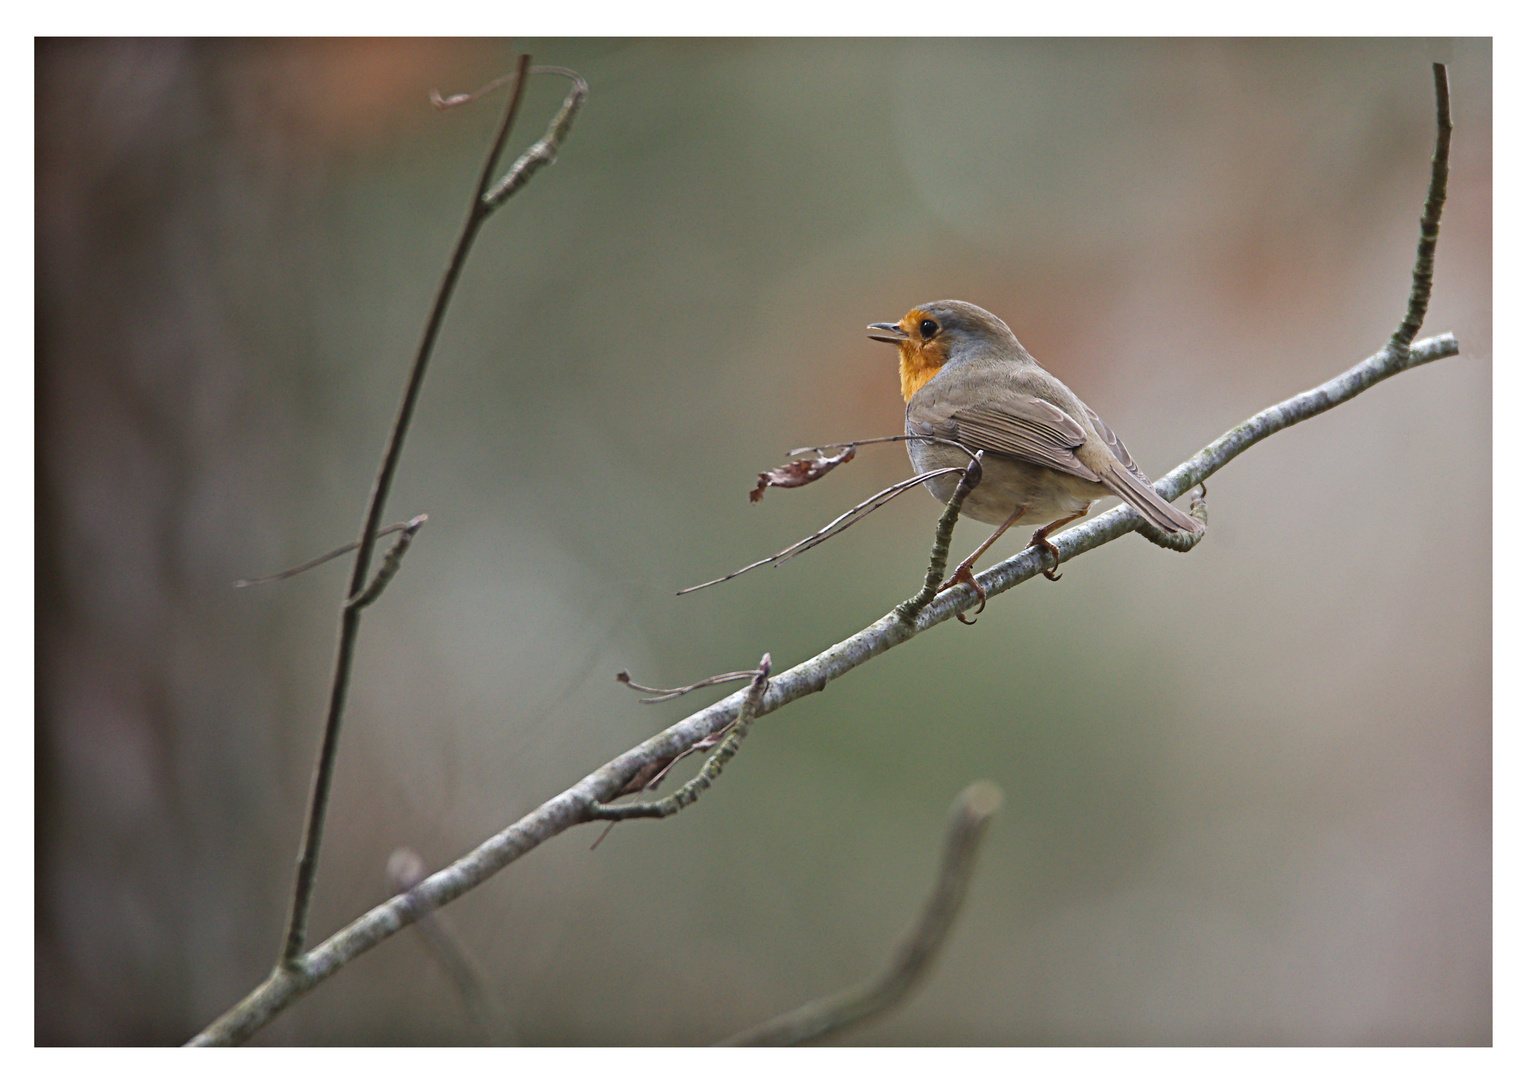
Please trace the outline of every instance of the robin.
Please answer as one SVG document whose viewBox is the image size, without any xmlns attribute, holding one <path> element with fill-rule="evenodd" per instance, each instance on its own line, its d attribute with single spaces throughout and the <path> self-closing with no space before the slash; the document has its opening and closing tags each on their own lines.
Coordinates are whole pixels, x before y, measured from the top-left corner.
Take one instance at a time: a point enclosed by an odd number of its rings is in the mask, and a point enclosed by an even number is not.
<svg viewBox="0 0 1527 1080">
<path fill-rule="evenodd" d="M 936 436 L 983 453 L 981 479 L 963 502 L 961 514 L 998 527 L 939 588 L 941 592 L 961 583 L 970 585 L 984 605 L 985 594 L 972 573 L 974 563 L 1008 528 L 1021 523 L 1042 523 L 1029 542 L 1054 556 L 1055 568 L 1042 571 L 1049 580 L 1058 580 L 1059 551 L 1047 538 L 1052 531 L 1087 514 L 1093 501 L 1112 494 L 1121 498 L 1153 524 L 1168 533 L 1202 533 L 1204 525 L 1161 499 L 1112 430 L 1058 378 L 1041 368 L 1001 319 L 971 303 L 944 299 L 914 307 L 897 323 L 870 323 L 871 338 L 898 345 L 906 434 Z M 966 465 L 970 459 L 955 446 L 914 440 L 908 442 L 909 456 L 918 472 Z M 948 502 L 960 478 L 951 472 L 925 482 L 939 501 Z"/>
</svg>

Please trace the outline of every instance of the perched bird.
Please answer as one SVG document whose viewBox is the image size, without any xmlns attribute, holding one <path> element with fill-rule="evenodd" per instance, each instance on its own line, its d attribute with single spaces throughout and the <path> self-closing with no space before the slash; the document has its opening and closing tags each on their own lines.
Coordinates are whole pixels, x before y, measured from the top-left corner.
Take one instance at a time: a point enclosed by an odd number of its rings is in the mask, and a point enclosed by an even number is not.
<svg viewBox="0 0 1527 1080">
<path fill-rule="evenodd" d="M 943 299 L 912 308 L 898 323 L 870 323 L 871 338 L 898 345 L 906 433 L 952 440 L 983 454 L 981 479 L 964 501 L 962 514 L 998 527 L 942 585 L 940 592 L 962 582 L 971 586 L 984 603 L 985 595 L 971 571 L 976 559 L 1012 525 L 1040 522 L 1029 543 L 1051 552 L 1058 570 L 1060 553 L 1047 538 L 1050 532 L 1086 514 L 1093 501 L 1111 494 L 1124 499 L 1148 521 L 1168 533 L 1202 533 L 1204 525 L 1161 499 L 1110 428 L 1060 380 L 1039 366 L 1003 321 L 975 304 Z M 914 439 L 907 444 L 911 460 L 918 471 L 967 466 L 970 457 L 952 445 Z M 926 480 L 926 487 L 942 502 L 948 502 L 960 478 L 951 473 Z M 1044 574 L 1053 581 L 1061 575 L 1047 568 Z"/>
</svg>

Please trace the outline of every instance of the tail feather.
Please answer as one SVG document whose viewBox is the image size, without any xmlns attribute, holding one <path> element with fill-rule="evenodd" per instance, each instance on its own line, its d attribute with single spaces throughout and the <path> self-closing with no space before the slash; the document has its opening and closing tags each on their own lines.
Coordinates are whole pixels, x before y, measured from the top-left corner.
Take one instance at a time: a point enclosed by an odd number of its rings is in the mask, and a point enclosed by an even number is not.
<svg viewBox="0 0 1527 1080">
<path fill-rule="evenodd" d="M 1163 500 L 1144 479 L 1131 471 L 1122 464 L 1117 462 L 1101 476 L 1102 483 L 1112 492 L 1130 505 L 1149 521 L 1167 533 L 1187 532 L 1195 535 L 1204 531 L 1204 525 Z"/>
</svg>

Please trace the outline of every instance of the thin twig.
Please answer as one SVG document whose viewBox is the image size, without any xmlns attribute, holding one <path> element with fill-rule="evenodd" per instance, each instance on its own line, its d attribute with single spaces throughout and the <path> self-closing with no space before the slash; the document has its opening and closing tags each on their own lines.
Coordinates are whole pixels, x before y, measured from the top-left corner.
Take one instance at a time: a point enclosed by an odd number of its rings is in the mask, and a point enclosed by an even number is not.
<svg viewBox="0 0 1527 1080">
<path fill-rule="evenodd" d="M 731 672 L 713 676 L 685 686 L 671 689 L 647 687 L 636 683 L 630 679 L 628 671 L 619 671 L 615 677 L 617 681 L 638 692 L 656 695 L 640 699 L 642 704 L 653 704 L 675 699 L 698 689 L 730 682 L 750 679 L 756 674 L 756 670 Z"/>
<path fill-rule="evenodd" d="M 774 555 L 755 561 L 721 577 L 679 590 L 676 595 L 683 595 L 731 580 L 757 567 L 784 562 L 822 543 L 848 528 L 904 492 L 920 485 L 929 479 L 951 473 L 964 472 L 964 468 L 950 467 L 925 472 L 893 484 L 851 508 L 817 531 Z"/>
<path fill-rule="evenodd" d="M 928 435 L 904 435 L 881 436 L 840 443 L 809 447 L 801 447 L 787 451 L 787 456 L 795 456 L 810 453 L 821 453 L 827 450 L 886 443 L 915 441 L 943 445 L 958 449 L 974 460 L 978 453 L 957 440 Z"/>
<path fill-rule="evenodd" d="M 899 1003 L 930 970 L 962 906 L 986 829 L 1004 801 L 1001 791 L 992 781 L 977 781 L 961 792 L 952 805 L 939 874 L 918 920 L 883 973 L 867 982 L 811 1003 L 728 1038 L 722 1045 L 774 1046 L 799 1044 L 835 1033 L 887 1011 Z"/>
<path fill-rule="evenodd" d="M 253 579 L 240 579 L 233 582 L 233 588 L 244 588 L 277 582 L 297 576 L 358 548 L 360 542 L 352 541 L 324 554 L 318 556 L 299 565 L 277 573 Z M 407 522 L 396 523 L 379 530 L 378 537 L 389 535 L 409 528 L 414 522 L 427 519 L 427 515 L 422 515 Z"/>
<path fill-rule="evenodd" d="M 588 83 L 575 72 L 563 67 L 544 66 L 531 69 L 531 74 L 556 74 L 572 79 L 573 85 L 561 107 L 550 123 L 545 135 L 525 151 L 514 163 L 503 178 L 482 196 L 482 200 L 487 210 L 495 209 L 522 188 L 539 169 L 554 162 L 557 154 L 589 92 Z"/>
<path fill-rule="evenodd" d="M 1415 264 L 1413 270 L 1413 283 L 1405 316 L 1391 338 L 1391 344 L 1396 353 L 1403 355 L 1421 328 L 1429 303 L 1432 287 L 1435 253 L 1440 230 L 1440 219 L 1445 200 L 1449 168 L 1450 141 L 1452 129 L 1448 75 L 1446 65 L 1434 62 L 1433 67 L 1437 130 L 1428 194 L 1420 221 L 1420 233 Z"/>
<path fill-rule="evenodd" d="M 858 446 L 913 441 L 935 443 L 957 448 L 970 457 L 974 466 L 980 455 L 958 441 L 941 437 L 898 435 L 794 449 L 786 452 L 791 457 L 812 453 L 818 455 L 817 459 L 791 462 L 759 475 L 757 485 L 750 494 L 751 501 L 758 501 L 767 487 L 798 487 L 815 482 L 838 465 L 852 460 Z M 840 533 L 900 494 L 931 478 L 960 470 L 952 467 L 927 472 L 896 483 L 865 500 L 804 539 L 776 554 L 747 565 L 719 578 L 680 590 L 678 596 L 725 582 L 760 566 L 781 563 L 797 556 Z M 831 458 L 822 456 L 828 449 L 842 449 L 843 454 Z"/>
<path fill-rule="evenodd" d="M 420 515 L 409 522 L 385 557 L 381 565 L 364 591 L 347 602 L 347 608 L 360 609 L 373 604 L 389 582 L 395 577 L 401 566 L 402 559 L 411 545 L 413 537 L 427 519 L 427 515 Z"/>
<path fill-rule="evenodd" d="M 768 677 L 772 667 L 771 655 L 765 652 L 744 696 L 737 716 L 721 745 L 696 775 L 669 796 L 651 802 L 620 805 L 610 805 L 600 801 L 592 802 L 587 809 L 591 818 L 613 822 L 638 818 L 666 818 L 695 803 L 720 775 L 725 766 L 736 753 L 759 709 L 768 685 Z"/>
<path fill-rule="evenodd" d="M 963 504 L 969 493 L 981 481 L 983 469 L 981 462 L 982 453 L 978 452 L 972 459 L 955 488 L 937 525 L 924 585 L 919 593 L 898 605 L 893 611 L 902 622 L 910 625 L 917 615 L 937 595 L 946 568 L 953 532 Z"/>
<path fill-rule="evenodd" d="M 466 220 L 454 247 L 415 354 L 405 390 L 369 500 L 341 618 L 341 629 L 329 703 L 313 780 L 280 962 L 290 966 L 303 951 L 328 803 L 332 786 L 339 734 L 363 607 L 348 602 L 363 594 L 381 519 L 433 348 L 474 239 L 492 209 L 483 198 L 523 98 L 530 58 L 522 55 L 512 93 L 473 194 Z"/>
</svg>

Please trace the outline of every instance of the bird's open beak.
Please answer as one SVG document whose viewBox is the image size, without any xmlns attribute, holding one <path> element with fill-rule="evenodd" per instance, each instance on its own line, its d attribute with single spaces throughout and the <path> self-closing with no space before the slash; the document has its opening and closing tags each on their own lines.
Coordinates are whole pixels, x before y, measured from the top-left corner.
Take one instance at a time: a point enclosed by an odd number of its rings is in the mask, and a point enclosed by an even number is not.
<svg viewBox="0 0 1527 1080">
<path fill-rule="evenodd" d="M 894 344 L 898 344 L 909 339 L 910 335 L 896 324 L 892 323 L 875 323 L 868 325 L 867 329 L 882 332 L 868 334 L 871 339 Z"/>
</svg>

